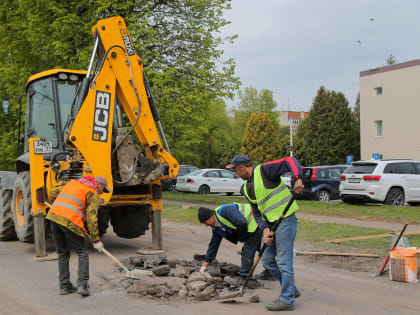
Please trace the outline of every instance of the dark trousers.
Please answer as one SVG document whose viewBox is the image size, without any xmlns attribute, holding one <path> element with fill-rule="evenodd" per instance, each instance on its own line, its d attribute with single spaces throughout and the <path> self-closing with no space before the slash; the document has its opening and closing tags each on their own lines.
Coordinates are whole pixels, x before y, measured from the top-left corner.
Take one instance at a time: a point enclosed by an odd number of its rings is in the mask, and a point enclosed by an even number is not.
<svg viewBox="0 0 420 315">
<path fill-rule="evenodd" d="M 78 275 L 77 286 L 86 286 L 89 279 L 89 259 L 87 246 L 84 238 L 72 232 L 66 228 L 54 222 L 50 221 L 52 235 L 58 255 L 58 259 L 59 281 L 60 289 L 64 289 L 70 287 L 71 284 L 70 279 L 70 271 L 69 267 L 70 251 L 71 248 L 76 251 L 78 258 Z"/>
<path fill-rule="evenodd" d="M 246 277 L 251 269 L 254 262 L 256 252 L 260 247 L 262 236 L 262 232 L 258 227 L 257 230 L 254 232 L 245 240 L 242 254 L 240 274 L 241 276 Z"/>
</svg>

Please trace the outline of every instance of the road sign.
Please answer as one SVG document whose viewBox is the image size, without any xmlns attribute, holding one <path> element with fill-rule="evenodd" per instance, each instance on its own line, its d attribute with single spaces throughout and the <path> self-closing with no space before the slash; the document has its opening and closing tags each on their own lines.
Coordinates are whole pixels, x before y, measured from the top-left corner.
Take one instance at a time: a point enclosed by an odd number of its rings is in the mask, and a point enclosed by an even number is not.
<svg viewBox="0 0 420 315">
<path fill-rule="evenodd" d="M 353 156 L 352 155 L 348 155 L 347 157 L 346 155 L 346 162 L 347 164 L 351 164 L 353 159 Z"/>
<path fill-rule="evenodd" d="M 378 153 L 373 153 L 372 155 L 372 159 L 376 160 L 380 160 L 380 154 Z"/>
</svg>

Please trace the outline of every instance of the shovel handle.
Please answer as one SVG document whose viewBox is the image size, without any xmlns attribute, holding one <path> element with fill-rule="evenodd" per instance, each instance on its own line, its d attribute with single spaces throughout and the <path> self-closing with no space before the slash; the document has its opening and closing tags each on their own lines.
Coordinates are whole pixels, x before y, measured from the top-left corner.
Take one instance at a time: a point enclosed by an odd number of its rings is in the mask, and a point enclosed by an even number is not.
<svg viewBox="0 0 420 315">
<path fill-rule="evenodd" d="M 130 271 L 120 262 L 122 261 L 120 261 L 108 251 L 104 248 L 103 247 L 100 251 L 104 253 L 110 258 L 120 267 L 126 272 Z"/>
<path fill-rule="evenodd" d="M 395 249 L 399 242 L 408 225 L 408 221 L 404 226 L 398 237 L 393 246 L 391 250 L 391 251 Z M 386 266 L 389 261 L 390 257 L 390 255 L 389 253 L 383 265 L 380 270 L 379 275 L 382 275 Z"/>
</svg>

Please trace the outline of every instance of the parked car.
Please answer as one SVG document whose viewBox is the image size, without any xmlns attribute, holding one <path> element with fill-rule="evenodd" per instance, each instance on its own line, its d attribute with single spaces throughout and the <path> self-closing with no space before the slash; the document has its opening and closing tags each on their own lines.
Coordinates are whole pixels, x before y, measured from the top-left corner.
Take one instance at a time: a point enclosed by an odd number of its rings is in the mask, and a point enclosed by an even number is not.
<svg viewBox="0 0 420 315">
<path fill-rule="evenodd" d="M 380 202 L 389 205 L 402 206 L 407 202 L 411 205 L 416 205 L 420 203 L 420 162 L 411 160 L 367 160 L 354 162 L 344 173 L 341 177 L 340 192 L 341 199 L 345 202 Z"/>
<path fill-rule="evenodd" d="M 231 196 L 234 193 L 240 193 L 240 188 L 246 182 L 230 171 L 222 169 L 201 169 L 183 176 L 178 176 L 176 186 L 176 191 L 189 192 L 197 192 L 201 194 L 218 193 L 226 193 Z"/>
<path fill-rule="evenodd" d="M 303 176 L 304 192 L 300 198 L 307 199 L 311 199 L 318 200 L 323 202 L 327 202 L 334 199 L 339 199 L 339 195 L 340 175 L 349 167 L 346 165 L 335 165 L 331 166 L 326 166 L 304 167 L 303 170 Z"/>
<path fill-rule="evenodd" d="M 162 184 L 161 182 L 163 192 L 164 191 L 167 191 L 176 192 L 176 188 L 177 178 L 180 176 L 182 176 L 197 170 L 199 170 L 199 168 L 194 166 L 188 165 L 180 165 L 179 170 L 179 171 L 176 178 L 174 179 L 162 180 Z"/>
</svg>

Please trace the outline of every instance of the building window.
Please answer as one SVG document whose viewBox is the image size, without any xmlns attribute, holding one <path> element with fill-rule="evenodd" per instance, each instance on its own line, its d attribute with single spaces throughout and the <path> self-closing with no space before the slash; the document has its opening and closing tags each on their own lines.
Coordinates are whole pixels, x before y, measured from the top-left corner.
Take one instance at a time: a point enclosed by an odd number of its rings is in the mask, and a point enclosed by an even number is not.
<svg viewBox="0 0 420 315">
<path fill-rule="evenodd" d="M 378 87 L 374 89 L 375 91 L 376 96 L 381 96 L 382 94 L 382 87 Z"/>
<path fill-rule="evenodd" d="M 383 124 L 382 120 L 377 120 L 379 121 L 375 121 L 376 129 L 376 136 L 378 137 L 382 137 L 383 135 Z"/>
</svg>

